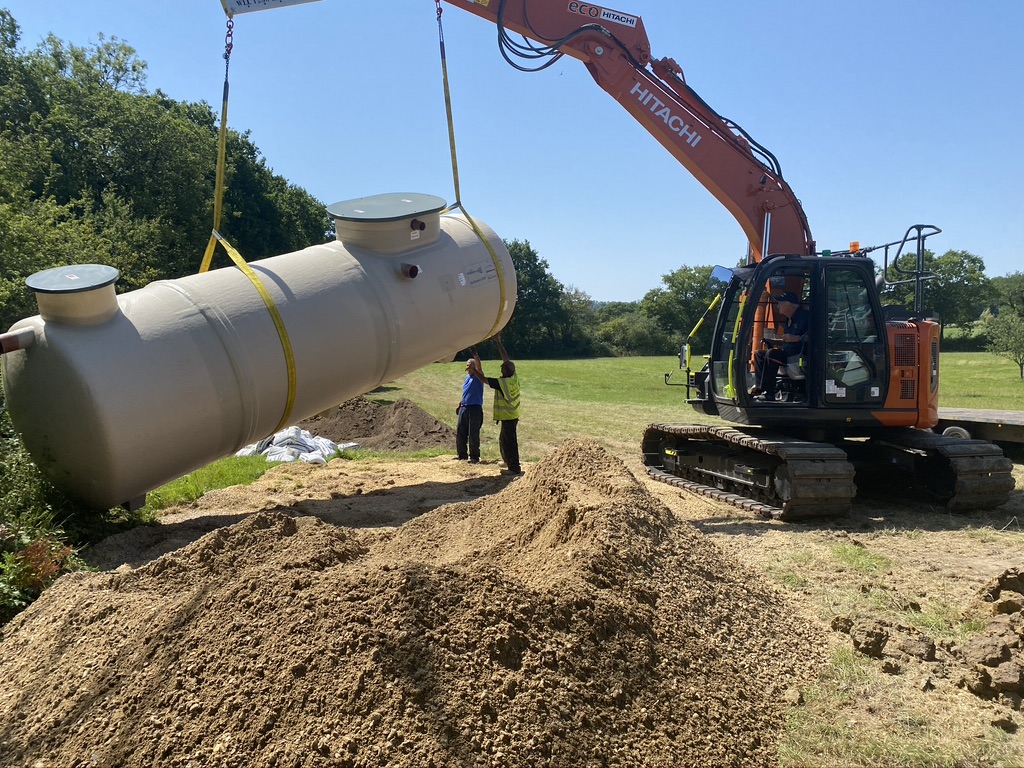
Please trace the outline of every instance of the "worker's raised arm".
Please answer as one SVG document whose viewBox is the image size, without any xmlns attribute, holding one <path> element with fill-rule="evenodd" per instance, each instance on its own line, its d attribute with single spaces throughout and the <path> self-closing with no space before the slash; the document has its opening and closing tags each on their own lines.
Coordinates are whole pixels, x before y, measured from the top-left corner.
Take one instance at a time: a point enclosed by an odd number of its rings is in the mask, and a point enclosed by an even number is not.
<svg viewBox="0 0 1024 768">
<path fill-rule="evenodd" d="M 510 362 L 510 358 L 507 353 L 499 337 L 495 337 L 495 343 L 503 361 L 504 362 Z"/>
</svg>

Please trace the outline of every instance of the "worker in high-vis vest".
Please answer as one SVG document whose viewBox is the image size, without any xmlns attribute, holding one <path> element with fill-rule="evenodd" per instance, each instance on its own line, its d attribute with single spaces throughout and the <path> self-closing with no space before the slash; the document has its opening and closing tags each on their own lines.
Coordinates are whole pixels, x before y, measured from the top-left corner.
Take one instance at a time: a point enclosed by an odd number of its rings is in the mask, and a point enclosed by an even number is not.
<svg viewBox="0 0 1024 768">
<path fill-rule="evenodd" d="M 493 418 L 500 425 L 499 446 L 502 459 L 506 466 L 502 474 L 517 476 L 522 474 L 519 455 L 517 432 L 517 427 L 520 414 L 520 387 L 515 364 L 509 357 L 499 338 L 495 340 L 502 358 L 501 376 L 497 378 L 485 377 L 479 356 L 474 352 L 475 368 L 475 375 L 494 390 L 493 411 Z"/>
</svg>

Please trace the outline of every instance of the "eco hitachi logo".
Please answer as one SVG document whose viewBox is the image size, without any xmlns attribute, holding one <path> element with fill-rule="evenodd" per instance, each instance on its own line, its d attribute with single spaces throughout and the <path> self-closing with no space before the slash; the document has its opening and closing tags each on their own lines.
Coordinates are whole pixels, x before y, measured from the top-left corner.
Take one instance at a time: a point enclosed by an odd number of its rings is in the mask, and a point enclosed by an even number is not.
<svg viewBox="0 0 1024 768">
<path fill-rule="evenodd" d="M 568 4 L 568 10 L 572 13 L 582 15 L 590 19 L 614 23 L 634 28 L 637 26 L 638 21 L 637 17 L 631 16 L 620 12 L 583 2 L 574 1 Z"/>
<path fill-rule="evenodd" d="M 702 137 L 678 116 L 673 114 L 668 106 L 638 82 L 633 87 L 630 94 L 635 95 L 641 104 L 648 107 L 655 117 L 662 119 L 671 131 L 682 137 L 691 147 L 696 147 Z"/>
</svg>

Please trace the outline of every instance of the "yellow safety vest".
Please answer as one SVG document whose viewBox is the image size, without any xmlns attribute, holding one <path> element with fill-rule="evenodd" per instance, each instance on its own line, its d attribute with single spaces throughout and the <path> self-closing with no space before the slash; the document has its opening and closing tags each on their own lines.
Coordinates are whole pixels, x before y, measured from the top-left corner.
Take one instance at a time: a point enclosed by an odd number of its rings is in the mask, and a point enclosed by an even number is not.
<svg viewBox="0 0 1024 768">
<path fill-rule="evenodd" d="M 519 419 L 520 399 L 520 388 L 518 376 L 514 374 L 511 378 L 497 378 L 499 388 L 494 390 L 493 417 L 495 421 L 515 420 Z"/>
</svg>

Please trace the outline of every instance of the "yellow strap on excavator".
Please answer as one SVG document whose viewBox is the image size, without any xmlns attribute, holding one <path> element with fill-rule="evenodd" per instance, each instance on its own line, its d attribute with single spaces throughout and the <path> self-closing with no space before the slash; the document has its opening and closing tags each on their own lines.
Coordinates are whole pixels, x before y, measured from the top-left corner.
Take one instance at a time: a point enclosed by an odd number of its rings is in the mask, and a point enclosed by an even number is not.
<svg viewBox="0 0 1024 768">
<path fill-rule="evenodd" d="M 725 395 L 736 401 L 738 389 L 736 378 L 736 347 L 742 325 L 742 318 L 744 315 L 744 309 L 748 298 L 746 292 L 741 295 L 739 307 L 736 318 L 731 339 L 731 349 L 729 354 L 728 367 L 728 382 L 725 388 Z"/>
<path fill-rule="evenodd" d="M 214 240 L 221 243 L 234 263 L 252 283 L 261 297 L 270 313 L 279 336 L 285 356 L 287 372 L 288 388 L 286 405 L 280 421 L 273 431 L 276 432 L 288 425 L 294 405 L 297 382 L 296 367 L 293 348 L 286 328 L 280 313 L 268 291 L 256 273 L 245 261 L 239 252 L 224 239 L 220 233 L 214 230 L 213 234 Z"/>
<path fill-rule="evenodd" d="M 500 297 L 498 314 L 492 327 L 485 338 L 491 338 L 498 330 L 507 302 L 507 294 L 504 274 L 501 262 L 491 242 L 484 235 L 481 229 L 462 203 L 458 167 L 452 108 L 443 32 L 441 0 L 435 0 L 439 35 L 440 54 L 443 77 L 443 83 L 454 185 L 456 200 L 445 212 L 458 208 L 466 218 L 473 230 L 488 250 L 496 270 L 499 282 Z"/>
</svg>

